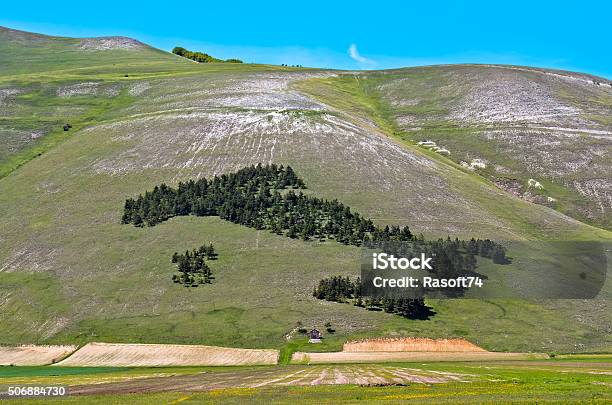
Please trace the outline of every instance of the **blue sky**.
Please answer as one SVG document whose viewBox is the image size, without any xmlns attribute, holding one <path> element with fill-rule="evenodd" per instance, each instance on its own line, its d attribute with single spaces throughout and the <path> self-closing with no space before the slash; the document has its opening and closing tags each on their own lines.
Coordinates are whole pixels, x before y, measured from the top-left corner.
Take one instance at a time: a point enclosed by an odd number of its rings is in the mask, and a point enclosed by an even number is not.
<svg viewBox="0 0 612 405">
<path fill-rule="evenodd" d="M 137 38 L 154 46 L 168 50 L 177 45 L 200 50 L 222 58 L 237 57 L 249 62 L 299 64 L 307 66 L 353 69 L 376 69 L 445 63 L 504 63 L 559 68 L 590 73 L 612 78 L 612 1 L 584 1 L 580 2 L 517 0 L 504 3 L 492 1 L 398 1 L 340 2 L 324 1 L 292 2 L 288 1 L 266 2 L 218 1 L 208 5 L 205 1 L 161 2 L 151 1 L 138 4 L 128 1 L 85 2 L 81 1 L 4 2 L 0 15 L 0 25 L 54 35 L 75 36 L 124 35 Z"/>
</svg>

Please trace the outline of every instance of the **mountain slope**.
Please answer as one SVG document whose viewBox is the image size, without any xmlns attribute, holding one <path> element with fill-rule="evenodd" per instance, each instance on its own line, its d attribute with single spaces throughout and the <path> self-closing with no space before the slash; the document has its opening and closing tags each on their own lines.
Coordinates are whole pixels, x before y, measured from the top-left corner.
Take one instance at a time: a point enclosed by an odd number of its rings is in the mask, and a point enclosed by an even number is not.
<svg viewBox="0 0 612 405">
<path fill-rule="evenodd" d="M 162 62 L 167 63 L 172 60 L 178 59 L 165 52 L 158 50 L 131 38 L 121 37 L 77 38 L 54 37 L 15 30 L 0 26 L 0 53 L 3 57 L 0 67 L 0 75 L 21 75 L 27 73 L 59 71 L 70 69 L 80 69 L 108 64 L 146 63 L 151 64 Z"/>
<path fill-rule="evenodd" d="M 602 78 L 575 73 L 514 66 L 476 65 L 457 65 L 414 68 L 342 76 L 334 82 L 341 86 L 354 86 L 375 105 L 375 114 L 388 123 L 398 137 L 414 142 L 432 140 L 451 152 L 450 159 L 468 166 L 476 160 L 487 166 L 474 169 L 507 191 L 527 200 L 549 206 L 580 220 L 609 229 L 612 225 L 612 165 L 612 82 Z M 528 185 L 529 178 L 543 185 L 541 189 Z"/>
<path fill-rule="evenodd" d="M 46 36 L 0 27 L 0 126 L 0 177 L 5 176 L 16 168 L 51 148 L 81 128 L 112 117 L 112 111 L 133 102 L 147 84 L 136 80 L 171 75 L 189 74 L 202 71 L 197 65 L 175 55 L 155 49 L 130 38 L 120 37 L 85 38 L 80 39 Z M 64 124 L 72 125 L 71 131 L 64 131 Z M 213 65 L 207 69 L 215 69 Z M 233 67 L 238 70 L 245 68 Z"/>
<path fill-rule="evenodd" d="M 345 338 L 390 333 L 408 335 L 463 336 L 491 350 L 576 350 L 603 350 L 609 347 L 610 313 L 606 299 L 595 302 L 455 301 L 431 301 L 438 314 L 429 321 L 412 321 L 351 306 L 318 301 L 311 296 L 313 285 L 324 276 L 359 273 L 360 250 L 335 243 L 304 242 L 231 224 L 216 218 L 180 217 L 148 229 L 119 224 L 124 201 L 163 182 L 174 185 L 179 181 L 228 172 L 255 163 L 291 164 L 315 195 L 340 200 L 380 223 L 409 224 L 413 230 L 432 237 L 477 236 L 516 240 L 543 239 L 610 240 L 610 233 L 579 222 L 549 208 L 521 200 L 451 163 L 389 138 L 383 125 L 368 111 L 350 111 L 328 100 L 333 107 L 292 87 L 298 83 L 308 83 L 310 93 L 318 92 L 314 83 L 336 79 L 337 72 L 255 66 L 177 64 L 172 60 L 158 63 L 153 74 L 143 65 L 117 62 L 112 71 L 132 68 L 128 77 L 112 78 L 106 70 L 88 70 L 78 78 L 70 76 L 71 87 L 99 80 L 104 86 L 119 80 L 126 98 L 73 132 L 59 144 L 0 179 L 0 229 L 0 324 L 0 342 L 81 342 L 91 340 L 222 344 L 228 346 L 278 347 L 286 343 L 283 337 L 299 321 L 306 325 L 333 322 L 338 336 L 329 340 L 333 346 Z M 215 265 L 215 284 L 189 290 L 171 283 L 171 253 L 195 247 L 212 241 L 220 255 Z M 29 76 L 29 83 L 44 86 L 58 73 L 54 70 Z M 555 251 L 547 251 L 545 259 L 555 262 Z"/>
</svg>

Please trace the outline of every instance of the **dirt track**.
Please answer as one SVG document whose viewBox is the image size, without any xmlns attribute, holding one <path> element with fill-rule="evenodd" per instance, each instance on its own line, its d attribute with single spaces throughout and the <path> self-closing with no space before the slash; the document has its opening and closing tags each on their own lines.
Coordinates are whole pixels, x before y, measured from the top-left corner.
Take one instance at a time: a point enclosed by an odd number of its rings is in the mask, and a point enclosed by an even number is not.
<svg viewBox="0 0 612 405">
<path fill-rule="evenodd" d="M 522 353 L 488 352 L 485 351 L 481 352 L 330 352 L 312 353 L 294 352 L 291 361 L 312 364 L 339 363 L 387 362 L 416 361 L 481 361 L 512 360 L 545 359 L 549 357 L 545 354 L 533 353 Z"/>
<path fill-rule="evenodd" d="M 257 388 L 266 386 L 351 384 L 368 385 L 388 385 L 427 384 L 444 383 L 454 381 L 470 382 L 474 377 L 467 374 L 437 372 L 403 367 L 372 365 L 357 365 L 351 366 L 338 365 L 334 366 L 296 366 L 203 373 L 192 375 L 180 375 L 168 377 L 139 378 L 121 382 L 75 386 L 70 388 L 70 395 L 113 394 L 140 393 L 149 392 L 205 391 L 223 388 Z"/>
</svg>

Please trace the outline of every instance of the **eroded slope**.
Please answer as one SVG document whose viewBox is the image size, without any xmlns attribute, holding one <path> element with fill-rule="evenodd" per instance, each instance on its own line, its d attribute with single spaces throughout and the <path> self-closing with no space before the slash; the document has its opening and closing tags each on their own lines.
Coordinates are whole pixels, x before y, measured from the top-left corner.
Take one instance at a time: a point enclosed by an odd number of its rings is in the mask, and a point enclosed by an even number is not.
<svg viewBox="0 0 612 405">
<path fill-rule="evenodd" d="M 405 139 L 416 141 L 434 140 L 440 147 L 450 150 L 451 158 L 495 181 L 499 187 L 529 201 L 549 206 L 576 218 L 606 228 L 610 227 L 612 204 L 611 154 L 612 148 L 612 83 L 605 79 L 574 73 L 521 67 L 486 65 L 457 65 L 406 69 L 360 74 L 357 81 L 364 93 L 380 102 L 378 106 L 381 114 L 393 124 Z M 528 179 L 536 180 L 542 187 L 529 187 Z"/>
</svg>

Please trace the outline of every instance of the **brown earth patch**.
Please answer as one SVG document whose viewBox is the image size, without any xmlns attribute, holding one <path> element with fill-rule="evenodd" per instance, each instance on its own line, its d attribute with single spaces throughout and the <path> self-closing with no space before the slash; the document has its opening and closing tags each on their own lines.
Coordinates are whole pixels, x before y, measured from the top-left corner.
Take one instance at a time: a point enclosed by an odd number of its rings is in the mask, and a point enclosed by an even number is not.
<svg viewBox="0 0 612 405">
<path fill-rule="evenodd" d="M 369 339 L 358 341 L 348 341 L 343 346 L 343 352 L 486 352 L 486 350 L 464 339 L 440 339 L 418 338 L 381 338 L 377 339 Z"/>
</svg>

